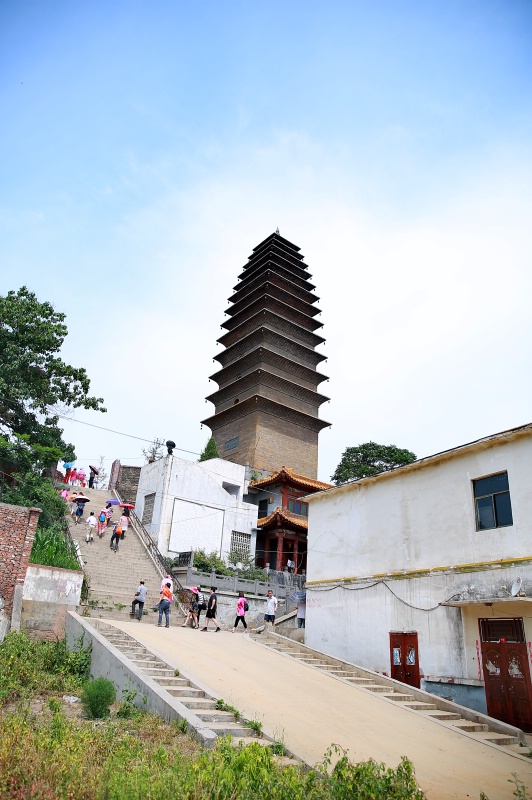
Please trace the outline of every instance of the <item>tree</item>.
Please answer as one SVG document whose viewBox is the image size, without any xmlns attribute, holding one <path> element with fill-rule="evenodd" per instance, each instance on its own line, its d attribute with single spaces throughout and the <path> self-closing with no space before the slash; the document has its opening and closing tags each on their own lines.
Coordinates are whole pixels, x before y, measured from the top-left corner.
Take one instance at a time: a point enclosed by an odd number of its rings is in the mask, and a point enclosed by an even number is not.
<svg viewBox="0 0 532 800">
<path fill-rule="evenodd" d="M 220 458 L 217 448 L 216 443 L 212 435 L 207 442 L 199 458 L 199 462 L 215 458 Z"/>
<path fill-rule="evenodd" d="M 0 352 L 2 356 L 0 367 L 0 433 L 10 441 L 18 441 L 31 450 L 39 461 L 49 466 L 60 458 L 74 461 L 74 447 L 62 440 L 63 430 L 58 426 L 59 414 L 67 408 L 86 408 L 104 412 L 103 399 L 89 396 L 90 382 L 85 369 L 72 367 L 64 362 L 58 355 L 67 333 L 64 314 L 56 311 L 50 303 L 39 301 L 34 293 L 23 287 L 17 291 L 10 291 L 4 296 L 0 296 Z"/>
<path fill-rule="evenodd" d="M 156 437 L 151 444 L 146 448 L 142 450 L 142 452 L 145 458 L 147 463 L 152 463 L 157 460 L 160 460 L 163 456 L 163 452 L 162 447 L 164 443 L 163 440 L 160 440 Z"/>
<path fill-rule="evenodd" d="M 393 445 L 380 445 L 372 441 L 353 447 L 348 447 L 344 452 L 340 462 L 331 478 L 337 486 L 351 479 L 359 479 L 411 463 L 417 458 L 414 453 L 406 449 L 401 449 Z"/>
</svg>

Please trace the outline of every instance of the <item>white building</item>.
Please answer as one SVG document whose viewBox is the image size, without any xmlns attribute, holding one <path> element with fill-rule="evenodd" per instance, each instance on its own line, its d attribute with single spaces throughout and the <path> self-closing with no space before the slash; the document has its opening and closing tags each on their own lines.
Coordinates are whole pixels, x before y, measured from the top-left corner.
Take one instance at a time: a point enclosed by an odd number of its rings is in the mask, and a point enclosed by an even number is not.
<svg viewBox="0 0 532 800">
<path fill-rule="evenodd" d="M 421 460 L 409 465 L 308 496 L 309 514 L 306 644 L 456 701 L 532 731 L 532 690 L 530 680 L 532 649 L 532 425 L 528 424 Z"/>
<path fill-rule="evenodd" d="M 170 455 L 142 467 L 139 482 L 135 506 L 136 512 L 163 555 L 174 557 L 180 552 L 202 549 L 208 553 L 215 552 L 225 559 L 230 551 L 239 551 L 244 555 L 254 555 L 257 519 L 257 506 L 242 501 L 245 490 L 245 467 L 220 459 L 212 459 L 201 462 L 193 462 Z"/>
</svg>

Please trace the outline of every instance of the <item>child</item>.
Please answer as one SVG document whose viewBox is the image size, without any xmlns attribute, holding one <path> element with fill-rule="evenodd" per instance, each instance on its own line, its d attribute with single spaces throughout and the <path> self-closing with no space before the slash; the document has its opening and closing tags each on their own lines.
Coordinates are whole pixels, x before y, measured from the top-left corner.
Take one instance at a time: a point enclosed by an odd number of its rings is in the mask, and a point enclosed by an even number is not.
<svg viewBox="0 0 532 800">
<path fill-rule="evenodd" d="M 88 527 L 86 537 L 85 539 L 86 543 L 93 543 L 93 533 L 95 528 L 97 524 L 97 520 L 94 514 L 95 513 L 91 511 L 86 523 Z"/>
</svg>

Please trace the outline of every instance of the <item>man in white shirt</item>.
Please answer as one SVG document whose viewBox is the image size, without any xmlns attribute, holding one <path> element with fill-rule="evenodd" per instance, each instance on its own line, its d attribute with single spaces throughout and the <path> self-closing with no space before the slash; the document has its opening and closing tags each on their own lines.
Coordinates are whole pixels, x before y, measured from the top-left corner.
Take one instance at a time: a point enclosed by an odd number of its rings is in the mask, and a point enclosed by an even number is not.
<svg viewBox="0 0 532 800">
<path fill-rule="evenodd" d="M 137 617 L 138 621 L 142 621 L 143 610 L 144 604 L 146 597 L 147 593 L 147 589 L 144 584 L 144 581 L 140 581 L 139 586 L 135 594 L 134 600 L 132 602 L 132 607 L 131 612 L 133 616 L 135 616 L 136 608 L 135 608 L 138 604 L 138 610 Z"/>
<path fill-rule="evenodd" d="M 277 598 L 273 596 L 271 588 L 267 593 L 266 606 L 266 612 L 264 616 L 265 629 L 269 622 L 272 626 L 272 628 L 275 627 L 275 616 L 278 605 Z"/>
<path fill-rule="evenodd" d="M 86 543 L 93 543 L 93 534 L 95 529 L 97 525 L 97 519 L 93 512 L 89 512 L 91 513 L 86 521 L 87 526 L 87 533 L 85 539 Z"/>
</svg>

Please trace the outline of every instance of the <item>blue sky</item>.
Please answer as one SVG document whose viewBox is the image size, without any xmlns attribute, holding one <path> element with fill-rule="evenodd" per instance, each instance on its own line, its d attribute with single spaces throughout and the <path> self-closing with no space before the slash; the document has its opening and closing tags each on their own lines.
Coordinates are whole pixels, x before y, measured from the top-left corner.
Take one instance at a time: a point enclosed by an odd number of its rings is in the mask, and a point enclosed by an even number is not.
<svg viewBox="0 0 532 800">
<path fill-rule="evenodd" d="M 320 438 L 320 477 L 328 480 L 345 447 L 371 439 L 413 449 L 420 457 L 530 420 L 531 256 L 532 6 L 526 2 L 251 2 L 17 2 L 5 0 L 0 7 L 0 146 L 0 292 L 26 284 L 69 316 L 64 358 L 88 369 L 94 393 L 105 397 L 108 414 L 76 412 L 75 418 L 147 438 L 171 438 L 185 450 L 200 451 L 209 432 L 198 424 L 213 408 L 203 400 L 215 388 L 208 382 L 227 299 L 252 248 L 276 228 L 303 251 L 320 295 L 329 380 L 320 390 L 332 398 L 320 414 L 334 424 Z M 64 429 L 84 463 L 101 455 L 141 464 L 141 443 L 67 421 Z"/>
</svg>

